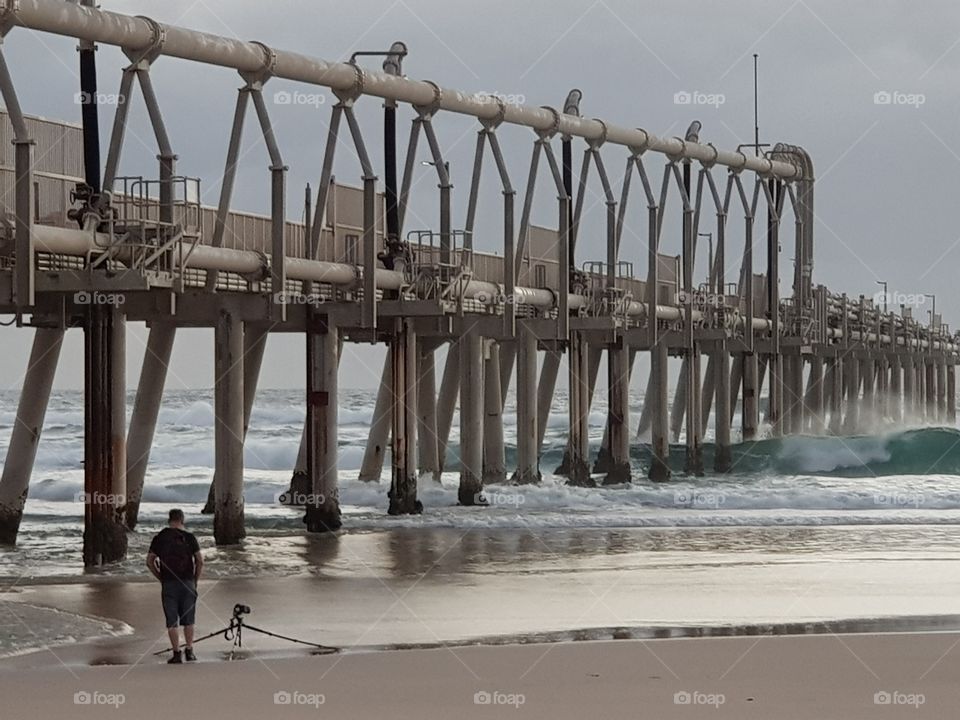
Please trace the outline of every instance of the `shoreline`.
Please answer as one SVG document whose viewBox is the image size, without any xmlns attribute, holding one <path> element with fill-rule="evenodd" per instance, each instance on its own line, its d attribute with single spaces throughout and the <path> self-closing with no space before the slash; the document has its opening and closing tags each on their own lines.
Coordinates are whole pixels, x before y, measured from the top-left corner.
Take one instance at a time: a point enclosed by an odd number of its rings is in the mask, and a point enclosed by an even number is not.
<svg viewBox="0 0 960 720">
<path fill-rule="evenodd" d="M 552 631 L 508 633 L 423 642 L 372 643 L 347 646 L 323 646 L 339 654 L 352 654 L 489 647 L 503 647 L 605 642 L 714 639 L 719 638 L 753 638 L 829 636 L 838 635 L 910 635 L 960 632 L 960 614 L 904 615 L 876 617 L 849 617 L 798 622 L 637 624 L 610 626 L 590 626 Z M 130 623 L 119 618 L 78 613 L 55 604 L 31 602 L 27 597 L 0 599 L 0 606 L 14 604 L 49 617 L 53 615 L 99 625 L 105 632 L 82 638 L 69 637 L 60 642 L 51 642 L 0 653 L 0 672 L 21 670 L 15 660 L 72 645 L 80 658 L 87 656 L 91 660 L 70 663 L 71 666 L 131 666 L 151 663 L 149 659 L 156 651 L 153 646 L 131 663 L 118 656 L 109 659 L 101 652 L 105 646 L 141 646 L 151 641 L 150 627 L 157 623 Z M 278 659 L 327 654 L 305 649 L 305 645 L 270 641 L 252 654 Z M 210 661 L 215 661 L 217 652 L 224 661 L 229 659 L 226 641 L 216 646 L 219 633 L 197 648 Z M 68 664 L 55 652 L 51 652 L 50 666 Z M 247 642 L 265 637 L 249 631 L 245 635 Z M 36 669 L 46 665 L 30 662 L 29 667 Z M 14 660 L 13 667 L 4 666 Z M 140 585 L 152 585 L 146 581 Z"/>
<path fill-rule="evenodd" d="M 235 718 L 239 706 L 247 717 L 318 717 L 318 711 L 329 717 L 382 718 L 402 710 L 405 717 L 473 717 L 574 718 L 589 713 L 602 717 L 711 718 L 781 718 L 785 720 L 831 717 L 855 720 L 917 713 L 918 717 L 949 717 L 960 695 L 954 679 L 960 671 L 960 652 L 951 652 L 959 643 L 957 633 L 837 635 L 643 640 L 405 650 L 304 658 L 274 658 L 252 654 L 251 659 L 228 663 L 203 661 L 191 666 L 152 665 L 42 668 L 0 675 L 6 717 L 95 717 L 109 710 L 111 718 L 168 718 L 173 710 L 209 719 Z"/>
</svg>

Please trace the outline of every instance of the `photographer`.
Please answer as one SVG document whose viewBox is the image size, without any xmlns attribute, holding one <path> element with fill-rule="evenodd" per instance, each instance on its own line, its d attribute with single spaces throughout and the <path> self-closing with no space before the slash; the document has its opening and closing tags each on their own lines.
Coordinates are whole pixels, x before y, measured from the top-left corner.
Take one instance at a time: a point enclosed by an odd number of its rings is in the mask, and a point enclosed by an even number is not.
<svg viewBox="0 0 960 720">
<path fill-rule="evenodd" d="M 171 509 L 169 513 L 169 526 L 156 535 L 151 543 L 146 562 L 148 569 L 162 584 L 162 604 L 173 655 L 167 663 L 178 664 L 184 662 L 179 647 L 178 625 L 183 627 L 186 661 L 195 661 L 193 644 L 198 581 L 203 567 L 203 559 L 196 536 L 184 529 L 184 515 L 181 509 Z"/>
</svg>

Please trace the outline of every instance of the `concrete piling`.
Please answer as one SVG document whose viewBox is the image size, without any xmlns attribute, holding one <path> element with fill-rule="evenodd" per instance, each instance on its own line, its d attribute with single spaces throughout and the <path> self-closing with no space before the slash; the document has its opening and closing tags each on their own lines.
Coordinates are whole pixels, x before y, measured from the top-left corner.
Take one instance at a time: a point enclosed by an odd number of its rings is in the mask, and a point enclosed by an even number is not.
<svg viewBox="0 0 960 720">
<path fill-rule="evenodd" d="M 176 331 L 175 325 L 168 323 L 158 323 L 150 328 L 127 438 L 127 499 L 125 513 L 126 526 L 131 530 L 136 527 L 146 472 L 151 451 Z"/>
<path fill-rule="evenodd" d="M 609 447 L 609 462 L 604 484 L 615 484 L 631 482 L 630 451 L 629 398 L 631 354 L 621 341 L 617 344 L 609 346 L 607 350 L 608 360 L 608 409 L 607 432 Z"/>
<path fill-rule="evenodd" d="M 446 466 L 448 444 L 459 394 L 461 373 L 461 345 L 459 341 L 449 343 L 437 404 L 437 439 L 439 464 L 442 472 Z"/>
<path fill-rule="evenodd" d="M 215 329 L 215 388 L 215 484 L 214 537 L 218 545 L 236 544 L 245 537 L 243 483 L 243 432 L 244 420 L 243 365 L 244 333 L 243 322 L 231 312 L 221 311 Z"/>
<path fill-rule="evenodd" d="M 483 431 L 483 484 L 503 483 L 506 476 L 506 468 L 502 411 L 503 405 L 501 389 L 500 346 L 494 341 L 487 341 L 484 362 L 484 408 Z"/>
<path fill-rule="evenodd" d="M 391 418 L 391 410 L 393 398 L 392 377 L 392 347 L 389 347 L 385 358 L 374 409 L 373 416 L 359 476 L 359 480 L 375 482 L 380 480 L 386 451 L 390 436 Z"/>
<path fill-rule="evenodd" d="M 689 350 L 686 381 L 688 388 L 685 394 L 686 404 L 686 443 L 685 472 L 694 475 L 703 475 L 704 471 L 702 439 L 701 408 L 701 354 L 699 348 L 695 347 Z"/>
<path fill-rule="evenodd" d="M 759 425 L 759 388 L 760 384 L 759 371 L 759 360 L 756 353 L 744 353 L 742 357 L 742 434 L 744 442 L 756 439 Z"/>
<path fill-rule="evenodd" d="M 394 515 L 419 513 L 423 509 L 418 497 L 416 448 L 417 444 L 417 338 L 411 320 L 397 320 L 398 328 L 391 342 L 393 400 L 392 405 L 391 453 L 392 457 L 391 486 L 389 493 L 389 514 Z"/>
<path fill-rule="evenodd" d="M 716 449 L 714 461 L 714 471 L 721 473 L 729 472 L 732 468 L 731 435 L 731 426 L 730 355 L 724 347 L 714 354 L 716 385 L 715 434 L 715 443 Z"/>
<path fill-rule="evenodd" d="M 84 331 L 85 379 L 85 444 L 84 483 L 85 526 L 83 540 L 83 557 L 85 566 L 97 566 L 117 561 L 125 557 L 127 546 L 124 512 L 126 491 L 125 412 L 124 321 L 121 311 L 114 305 L 88 305 Z"/>
<path fill-rule="evenodd" d="M 417 433 L 418 467 L 421 477 L 429 477 L 435 482 L 439 482 L 441 468 L 437 435 L 437 397 L 435 367 L 435 347 L 423 341 L 419 343 L 419 357 L 417 381 Z"/>
<path fill-rule="evenodd" d="M 460 478 L 458 492 L 458 499 L 461 505 L 476 505 L 487 503 L 482 494 L 483 485 L 482 478 L 483 446 L 483 341 L 476 324 L 467 326 L 460 340 Z"/>
<path fill-rule="evenodd" d="M 45 416 L 62 346 L 64 331 L 58 328 L 36 328 L 28 366 L 24 378 L 15 421 L 0 480 L 0 544 L 15 545 L 22 517 Z"/>
<path fill-rule="evenodd" d="M 516 401 L 517 427 L 517 468 L 513 479 L 519 484 L 540 482 L 539 459 L 537 386 L 537 337 L 524 323 L 518 325 L 518 334 L 516 360 L 517 366 Z"/>
<path fill-rule="evenodd" d="M 569 374 L 568 397 L 568 409 L 569 423 L 566 474 L 571 485 L 588 486 L 593 484 L 588 464 L 589 456 L 589 363 L 586 340 L 581 333 L 573 332 L 567 352 Z"/>
<path fill-rule="evenodd" d="M 243 377 L 244 416 L 243 437 L 245 441 L 249 427 L 267 340 L 269 332 L 266 326 L 255 324 L 246 324 L 244 328 Z M 280 498 L 288 504 L 302 505 L 303 501 L 299 499 L 310 492 L 308 476 L 306 472 L 306 449 L 303 435 L 301 439 L 301 447 L 297 454 L 303 453 L 303 464 L 300 470 L 295 467 L 289 491 Z M 215 506 L 215 496 L 216 476 L 209 489 L 207 502 L 202 511 L 203 514 L 211 514 Z"/>
<path fill-rule="evenodd" d="M 308 532 L 328 532 L 338 530 L 342 525 L 338 485 L 338 369 L 339 349 L 338 328 L 328 317 L 311 308 L 308 314 L 306 340 L 306 393 L 307 415 L 305 427 L 306 452 L 307 496 L 302 499 L 305 507 L 304 522 Z"/>
<path fill-rule="evenodd" d="M 669 480 L 671 473 L 669 461 L 668 408 L 668 349 L 664 343 L 659 343 L 651 349 L 651 376 L 653 388 L 652 395 L 651 462 L 648 474 L 650 480 L 661 482 Z"/>
</svg>

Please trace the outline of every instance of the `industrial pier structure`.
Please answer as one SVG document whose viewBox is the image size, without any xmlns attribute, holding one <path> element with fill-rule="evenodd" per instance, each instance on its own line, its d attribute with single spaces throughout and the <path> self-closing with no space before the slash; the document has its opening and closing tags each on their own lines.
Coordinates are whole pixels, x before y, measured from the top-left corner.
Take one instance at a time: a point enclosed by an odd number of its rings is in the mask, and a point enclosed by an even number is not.
<svg viewBox="0 0 960 720">
<path fill-rule="evenodd" d="M 629 482 L 631 439 L 649 434 L 649 479 L 670 479 L 669 442 L 685 430 L 685 473 L 704 473 L 702 441 L 712 406 L 715 420 L 715 472 L 730 471 L 733 411 L 739 404 L 744 442 L 758 437 L 761 388 L 766 386 L 769 433 L 855 433 L 863 417 L 954 422 L 958 341 L 932 312 L 929 324 L 860 296 L 854 300 L 813 283 L 814 173 L 810 156 L 799 146 L 777 143 L 770 152 L 721 150 L 701 142 L 696 121 L 682 139 L 580 117 L 578 90 L 559 108 L 507 104 L 501 97 L 472 95 L 403 76 L 404 45 L 384 51 L 383 72 L 194 31 L 61 0 L 1 0 L 0 34 L 25 28 L 79 39 L 83 128 L 25 117 L 15 87 L 32 79 L 27 68 L 8 67 L 0 47 L 0 91 L 8 113 L 0 126 L 0 188 L 6 216 L 0 232 L 0 311 L 34 328 L 33 348 L 0 485 L 0 542 L 15 543 L 64 333 L 78 327 L 85 335 L 85 564 L 96 565 L 124 557 L 127 529 L 135 526 L 170 354 L 179 327 L 214 327 L 216 461 L 210 501 L 217 543 L 235 543 L 244 537 L 243 446 L 265 344 L 271 331 L 304 333 L 307 365 L 304 432 L 288 499 L 304 506 L 308 531 L 336 530 L 341 524 L 337 487 L 338 361 L 343 342 L 384 342 L 389 346 L 361 477 L 379 481 L 388 446 L 392 465 L 388 512 L 419 513 L 418 477 L 438 475 L 448 463 L 448 439 L 458 401 L 460 410 L 459 501 L 482 505 L 485 482 L 538 482 L 540 452 L 564 354 L 569 375 L 569 441 L 560 472 L 574 484 Z M 151 78 L 151 66 L 166 56 L 233 69 L 241 78 L 218 207 L 201 207 L 196 180 L 177 175 L 176 155 Z M 303 224 L 289 222 L 285 161 L 262 89 L 274 77 L 328 88 L 335 96 L 319 184 Z M 241 137 L 250 105 L 271 160 L 271 215 L 259 218 L 230 208 Z M 449 167 L 433 126 L 451 112 L 477 118 L 477 145 L 466 216 L 460 227 L 454 221 Z M 160 160 L 156 179 L 122 177 L 118 171 L 135 83 L 150 116 Z M 118 45 L 131 61 L 122 71 L 107 155 L 100 173 L 94 44 Z M 411 232 L 405 221 L 418 149 L 423 145 L 439 181 L 439 228 Z M 150 335 L 129 428 L 125 411 L 125 322 L 147 322 Z M 576 263 L 586 193 L 599 192 L 606 206 L 606 256 Z M 384 100 L 383 193 L 353 106 L 372 98 Z M 638 272 L 620 259 L 628 203 L 645 203 L 647 266 Z M 588 417 L 604 352 L 608 371 L 608 415 L 602 448 L 591 466 Z M 498 138 L 506 132 L 529 132 L 532 148 L 525 186 L 511 176 Z M 637 353 L 649 353 L 651 368 L 639 427 L 630 426 L 628 388 Z M 502 215 L 502 253 L 474 251 L 474 227 L 478 212 Z M 506 467 L 501 411 L 512 383 L 516 383 L 517 467 Z M 334 155 L 343 143 L 354 149 L 363 188 L 342 186 L 333 179 Z M 538 192 L 557 197 L 557 227 L 534 227 L 530 211 Z M 502 185 L 502 207 L 480 207 L 479 186 L 485 166 Z M 731 213 L 744 217 L 743 256 L 728 258 L 725 230 Z M 780 246 L 792 240 L 794 270 L 790 297 L 780 297 Z M 400 109 L 413 114 L 403 171 L 398 173 L 397 124 Z M 695 274 L 701 228 L 709 224 L 713 249 L 703 278 Z M 668 404 L 669 358 L 680 358 L 681 368 L 672 408 Z M 680 238 L 679 257 L 659 252 L 663 236 Z M 625 171 L 616 189 L 605 163 L 614 156 Z M 441 375 L 434 358 L 443 344 L 448 346 Z M 575 174 L 574 146 L 584 153 Z"/>
</svg>

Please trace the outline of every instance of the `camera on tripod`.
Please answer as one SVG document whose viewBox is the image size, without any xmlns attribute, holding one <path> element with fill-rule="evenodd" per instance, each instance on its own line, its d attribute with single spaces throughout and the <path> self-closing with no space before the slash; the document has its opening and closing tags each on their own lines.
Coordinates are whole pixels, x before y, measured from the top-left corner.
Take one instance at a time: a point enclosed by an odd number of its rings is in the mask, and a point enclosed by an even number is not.
<svg viewBox="0 0 960 720">
<path fill-rule="evenodd" d="M 251 613 L 251 607 L 239 603 L 234 606 L 233 610 L 233 614 L 234 618 L 238 618 L 242 615 Z"/>
</svg>

